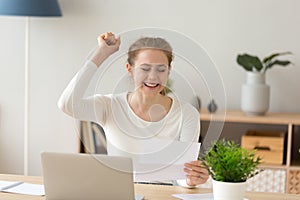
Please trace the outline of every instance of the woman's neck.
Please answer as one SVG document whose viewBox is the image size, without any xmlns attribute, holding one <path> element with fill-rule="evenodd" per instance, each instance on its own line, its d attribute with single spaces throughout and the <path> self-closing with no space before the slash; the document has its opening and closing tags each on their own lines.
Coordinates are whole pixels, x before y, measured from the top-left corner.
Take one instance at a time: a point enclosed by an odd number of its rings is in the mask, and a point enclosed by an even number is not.
<svg viewBox="0 0 300 200">
<path fill-rule="evenodd" d="M 143 110 L 147 110 L 151 107 L 156 104 L 161 104 L 163 96 L 159 94 L 151 96 L 143 94 L 140 92 L 135 91 L 135 92 L 129 94 L 129 103 L 136 106 L 137 107 Z"/>
<path fill-rule="evenodd" d="M 172 101 L 167 97 L 160 94 L 154 95 L 156 96 L 151 96 L 145 95 L 136 91 L 132 93 L 129 93 L 128 98 L 128 102 L 131 108 L 137 116 L 147 121 L 158 121 L 162 119 L 169 111 L 171 107 Z"/>
</svg>

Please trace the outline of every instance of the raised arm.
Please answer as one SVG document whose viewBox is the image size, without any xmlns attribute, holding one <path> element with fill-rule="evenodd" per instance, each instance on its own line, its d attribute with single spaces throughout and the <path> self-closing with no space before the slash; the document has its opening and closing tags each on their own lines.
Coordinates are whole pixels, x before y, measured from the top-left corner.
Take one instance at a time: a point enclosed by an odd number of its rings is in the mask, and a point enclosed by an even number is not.
<svg viewBox="0 0 300 200">
<path fill-rule="evenodd" d="M 58 106 L 62 111 L 71 116 L 77 119 L 88 121 L 97 121 L 102 120 L 101 116 L 97 116 L 96 113 L 102 115 L 106 112 L 106 106 L 107 102 L 105 97 L 100 98 L 95 96 L 84 98 L 84 94 L 89 85 L 92 78 L 97 70 L 106 59 L 115 52 L 118 51 L 120 44 L 120 37 L 115 38 L 115 37 L 111 32 L 100 35 L 98 38 L 98 42 L 99 46 L 95 51 L 93 55 L 77 73 L 70 82 L 60 97 L 58 102 Z"/>
</svg>

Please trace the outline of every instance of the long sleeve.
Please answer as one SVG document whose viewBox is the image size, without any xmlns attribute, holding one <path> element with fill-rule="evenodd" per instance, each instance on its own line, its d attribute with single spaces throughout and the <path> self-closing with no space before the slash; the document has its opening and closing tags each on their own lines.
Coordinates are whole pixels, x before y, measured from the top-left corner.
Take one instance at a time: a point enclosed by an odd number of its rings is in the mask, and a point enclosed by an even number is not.
<svg viewBox="0 0 300 200">
<path fill-rule="evenodd" d="M 90 97 L 84 98 L 84 94 L 88 87 L 92 78 L 97 71 L 97 67 L 92 61 L 87 61 L 81 69 L 77 73 L 70 82 L 63 92 L 58 101 L 58 106 L 62 111 L 70 116 L 80 120 L 89 121 L 97 121 L 103 124 L 104 122 L 104 114 L 106 111 L 105 101 L 105 97 L 101 98 L 96 95 Z"/>
<path fill-rule="evenodd" d="M 184 109 L 182 111 L 183 119 L 181 131 L 179 140 L 185 142 L 189 142 L 194 141 L 192 142 L 197 142 L 199 141 L 200 133 L 200 115 L 198 111 L 191 105 L 190 104 L 186 104 L 182 109 Z"/>
</svg>

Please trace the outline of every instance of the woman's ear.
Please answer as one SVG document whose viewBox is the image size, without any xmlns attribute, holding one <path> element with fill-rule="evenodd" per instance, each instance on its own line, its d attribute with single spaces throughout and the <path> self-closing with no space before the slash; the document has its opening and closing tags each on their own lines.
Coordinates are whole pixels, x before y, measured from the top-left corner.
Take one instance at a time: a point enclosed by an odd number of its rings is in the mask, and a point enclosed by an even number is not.
<svg viewBox="0 0 300 200">
<path fill-rule="evenodd" d="M 130 76 L 132 76 L 132 67 L 128 62 L 126 65 L 126 68 Z"/>
</svg>

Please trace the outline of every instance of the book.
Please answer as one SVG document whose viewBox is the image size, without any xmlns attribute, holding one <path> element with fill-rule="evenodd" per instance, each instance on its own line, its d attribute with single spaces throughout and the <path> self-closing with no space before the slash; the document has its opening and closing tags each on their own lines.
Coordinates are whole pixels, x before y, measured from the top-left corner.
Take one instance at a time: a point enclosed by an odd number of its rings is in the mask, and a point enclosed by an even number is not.
<svg viewBox="0 0 300 200">
<path fill-rule="evenodd" d="M 27 183 L 20 181 L 1 181 L 0 179 L 0 191 L 3 192 L 15 193 L 22 194 L 33 195 L 37 195 L 41 196 L 45 195 L 44 186 L 44 185 L 37 184 L 33 184 Z"/>
</svg>

